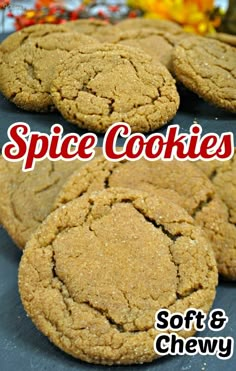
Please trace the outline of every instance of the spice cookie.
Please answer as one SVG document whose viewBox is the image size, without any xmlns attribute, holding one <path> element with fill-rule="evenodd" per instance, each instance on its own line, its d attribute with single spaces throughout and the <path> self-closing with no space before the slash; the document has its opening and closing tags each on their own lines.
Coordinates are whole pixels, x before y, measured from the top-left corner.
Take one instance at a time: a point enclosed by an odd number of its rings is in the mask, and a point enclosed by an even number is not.
<svg viewBox="0 0 236 371">
<path fill-rule="evenodd" d="M 102 42 L 112 42 L 114 38 L 117 38 L 120 32 L 120 30 L 112 25 L 107 23 L 107 22 L 101 20 L 97 20 L 79 19 L 81 20 L 67 22 L 64 26 L 70 30 L 74 32 L 77 32 L 85 34 L 93 37 L 99 41 Z"/>
<path fill-rule="evenodd" d="M 215 289 L 217 282 L 217 268 L 211 247 L 200 228 L 194 226 L 192 218 L 183 209 L 167 200 L 136 191 L 125 189 L 110 189 L 79 198 L 58 209 L 47 218 L 27 244 L 19 268 L 19 286 L 22 302 L 28 314 L 39 329 L 55 344 L 64 351 L 83 361 L 102 364 L 127 364 L 148 362 L 158 357 L 154 352 L 154 342 L 157 332 L 154 328 L 155 312 L 162 308 L 182 313 L 191 306 L 208 312 L 215 297 Z M 193 335 L 195 330 L 179 332 L 180 336 L 187 337 Z"/>
<path fill-rule="evenodd" d="M 91 19 L 78 19 L 80 20 L 71 21 L 64 23 L 64 27 L 71 31 L 76 32 L 82 33 L 87 35 L 92 36 L 96 35 L 97 31 L 104 28 L 110 27 L 110 26 L 106 21 Z"/>
<path fill-rule="evenodd" d="M 209 37 L 225 43 L 230 45 L 234 47 L 236 47 L 236 35 L 233 35 L 225 33 L 215 32 L 217 33 L 207 35 L 207 37 Z"/>
<path fill-rule="evenodd" d="M 93 44 L 97 44 L 97 41 L 85 35 L 69 32 L 65 33 L 55 33 L 41 37 L 35 37 L 30 39 L 11 53 L 5 53 L 0 69 L 0 91 L 12 102 L 22 109 L 30 111 L 45 112 L 54 110 L 55 108 L 50 95 L 50 87 L 53 74 L 56 66 L 66 55 L 69 51 L 79 47 L 82 49 L 84 45 Z"/>
<path fill-rule="evenodd" d="M 154 130 L 162 126 L 173 118 L 179 106 L 179 99 L 174 80 L 165 67 L 161 64 L 155 64 L 151 62 L 151 58 L 133 48 L 121 45 L 105 44 L 99 44 L 98 46 L 88 47 L 86 51 L 81 52 L 78 50 L 70 52 L 67 57 L 61 62 L 56 71 L 55 78 L 52 83 L 51 92 L 54 104 L 66 119 L 82 128 L 98 132 L 105 132 L 114 122 L 127 122 L 131 127 L 132 131 L 145 132 Z"/>
<path fill-rule="evenodd" d="M 48 35 L 50 35 L 62 33 L 67 33 L 68 29 L 62 25 L 44 24 L 37 24 L 39 25 L 35 25 L 28 27 L 26 27 L 19 31 L 15 32 L 11 34 L 0 44 L 0 48 L 3 54 L 7 53 L 8 54 L 15 50 L 19 47 L 21 46 L 30 39 L 32 40 L 39 37 L 44 37 Z"/>
<path fill-rule="evenodd" d="M 153 28 L 148 28 L 146 29 L 141 29 L 129 30 L 121 33 L 115 37 L 112 42 L 130 46 L 142 49 L 144 51 L 152 57 L 154 61 L 162 62 L 168 69 L 171 69 L 172 54 L 175 44 L 179 41 L 179 37 L 167 32 L 158 30 Z"/>
<path fill-rule="evenodd" d="M 119 36 L 121 32 L 120 30 L 112 25 L 108 25 L 107 27 L 99 28 L 97 32 L 95 34 L 91 35 L 100 42 L 104 43 L 108 43 L 112 42 L 119 37 Z"/>
<path fill-rule="evenodd" d="M 197 162 L 198 167 L 200 167 L 205 173 L 213 183 L 218 193 L 227 206 L 229 210 L 230 217 L 230 221 L 236 225 L 236 152 L 233 158 L 229 161 L 212 161 L 208 162 L 202 161 Z"/>
<path fill-rule="evenodd" d="M 59 191 L 66 180 L 73 172 L 85 163 L 78 161 L 65 162 L 63 161 L 52 162 L 45 160 L 36 164 L 35 170 L 31 172 L 22 172 L 21 167 L 23 163 L 11 163 L 5 160 L 1 156 L 0 161 L 0 186 L 1 190 L 0 197 L 0 220 L 12 238 L 20 248 L 24 248 L 25 245 L 33 231 L 34 231 L 50 212 Z M 95 152 L 102 153 L 98 147 Z"/>
<path fill-rule="evenodd" d="M 180 196 L 175 200 L 171 197 L 172 200 L 178 203 L 189 212 L 195 221 L 197 225 L 201 226 L 212 243 L 216 257 L 220 274 L 232 280 L 236 280 L 236 226 L 228 220 L 229 216 L 227 207 L 219 198 L 213 185 L 205 175 L 193 164 L 189 162 L 173 161 L 168 162 L 164 161 L 157 161 L 153 162 L 142 160 L 131 162 L 126 162 L 112 163 L 101 157 L 79 171 L 74 173 L 63 186 L 56 200 L 56 206 L 60 206 L 85 193 L 112 187 L 124 187 L 146 191 L 158 195 L 160 188 L 173 190 Z"/>
<path fill-rule="evenodd" d="M 236 112 L 236 49 L 218 41 L 208 38 L 193 36 L 195 37 L 189 37 L 181 41 L 176 47 L 173 54 L 173 69 L 178 80 L 179 80 L 188 88 L 206 100 L 218 106 L 233 112 Z"/>
<path fill-rule="evenodd" d="M 126 19 L 116 24 L 115 28 L 116 27 L 123 31 L 127 30 L 142 29 L 153 28 L 167 32 L 176 34 L 179 33 L 183 32 L 183 31 L 182 27 L 172 21 L 157 19 L 156 19 L 134 18 L 136 19 Z"/>
</svg>

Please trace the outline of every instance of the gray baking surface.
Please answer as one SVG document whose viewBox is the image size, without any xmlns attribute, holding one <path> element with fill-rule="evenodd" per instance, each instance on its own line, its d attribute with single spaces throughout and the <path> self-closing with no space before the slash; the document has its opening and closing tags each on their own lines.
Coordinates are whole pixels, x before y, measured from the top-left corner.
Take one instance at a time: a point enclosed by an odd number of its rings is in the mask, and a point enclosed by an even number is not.
<svg viewBox="0 0 236 371">
<path fill-rule="evenodd" d="M 151 371 L 155 370 L 168 371 L 178 370 L 187 371 L 207 371 L 236 370 L 236 354 L 230 359 L 225 361 L 213 356 L 189 356 L 165 357 L 150 364 L 123 367 L 119 366 L 113 367 L 105 367 L 87 364 L 66 355 L 50 343 L 35 327 L 31 321 L 26 315 L 20 301 L 17 285 L 17 272 L 21 254 L 5 231 L 0 226 L 0 371 L 27 371 L 34 370 L 38 371 L 49 370 L 63 371 L 72 370 L 82 370 L 86 371 L 93 370 L 126 369 L 130 370 Z M 181 132 L 189 133 L 189 128 L 195 119 L 203 126 L 203 134 L 210 132 L 220 133 L 228 131 L 236 133 L 236 116 L 209 105 L 193 94 L 181 89 L 181 95 L 182 101 L 180 109 L 172 123 L 180 125 Z M 51 124 L 58 123 L 62 124 L 66 133 L 73 132 L 81 134 L 86 132 L 67 122 L 58 113 L 48 114 L 31 113 L 22 111 L 9 102 L 0 94 L 0 148 L 8 140 L 7 130 L 10 125 L 16 122 L 27 122 L 33 130 L 49 133 Z M 213 332 L 207 329 L 198 335 L 203 336 L 235 336 L 236 330 L 236 290 L 235 283 L 220 282 L 217 292 L 214 308 L 223 308 L 229 317 L 229 322 L 223 331 Z M 99 145 L 102 145 L 103 136 L 99 134 Z M 165 133 L 167 125 L 158 132 Z M 0 35 L 0 41 L 6 36 Z"/>
</svg>

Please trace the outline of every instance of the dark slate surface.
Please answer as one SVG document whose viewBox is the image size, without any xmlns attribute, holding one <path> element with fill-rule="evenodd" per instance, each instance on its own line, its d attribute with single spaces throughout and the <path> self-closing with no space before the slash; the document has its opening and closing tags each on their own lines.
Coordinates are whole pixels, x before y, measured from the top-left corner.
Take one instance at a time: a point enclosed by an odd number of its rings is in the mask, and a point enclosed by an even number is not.
<svg viewBox="0 0 236 371">
<path fill-rule="evenodd" d="M 0 370 L 9 371 L 22 370 L 27 371 L 34 370 L 38 371 L 49 370 L 65 371 L 70 370 L 108 370 L 112 367 L 103 367 L 90 365 L 80 362 L 65 354 L 52 345 L 34 326 L 23 310 L 17 288 L 17 272 L 21 254 L 4 230 L 0 227 Z M 209 132 L 215 132 L 219 134 L 226 131 L 236 132 L 236 116 L 207 104 L 192 93 L 182 90 L 181 94 L 182 98 L 181 108 L 172 123 L 180 125 L 182 132 L 188 132 L 194 118 L 203 126 L 203 134 Z M 74 132 L 81 134 L 85 132 L 64 120 L 58 113 L 50 114 L 39 114 L 24 112 L 17 108 L 0 95 L 0 147 L 7 141 L 7 130 L 10 124 L 21 121 L 30 124 L 31 129 L 49 133 L 51 124 L 58 123 L 64 125 L 65 133 Z M 167 357 L 147 365 L 123 367 L 113 367 L 118 370 L 123 369 L 149 371 L 157 370 L 166 371 L 178 370 L 187 371 L 223 370 L 227 371 L 236 370 L 236 353 L 232 358 L 226 361 L 220 360 L 213 356 L 189 356 Z M 216 333 L 209 330 L 204 331 L 200 336 L 235 336 L 236 328 L 236 288 L 234 283 L 221 282 L 217 290 L 217 296 L 213 308 L 223 308 L 229 317 L 229 322 L 223 331 Z M 102 145 L 102 136 L 99 136 L 99 145 Z M 165 133 L 167 125 L 160 132 Z M 0 35 L 0 42 L 5 36 Z"/>
</svg>

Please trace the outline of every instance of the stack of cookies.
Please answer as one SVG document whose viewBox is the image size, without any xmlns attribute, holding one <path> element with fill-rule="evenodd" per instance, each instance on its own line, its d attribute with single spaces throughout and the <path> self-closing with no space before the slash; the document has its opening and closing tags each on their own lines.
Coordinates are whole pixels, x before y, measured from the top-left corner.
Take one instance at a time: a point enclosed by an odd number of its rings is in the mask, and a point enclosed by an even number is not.
<svg viewBox="0 0 236 371">
<path fill-rule="evenodd" d="M 100 21 L 81 20 L 60 25 L 36 25 L 10 35 L 0 46 L 0 91 L 11 101 L 24 110 L 43 112 L 59 110 L 65 119 L 81 128 L 97 132 L 104 132 L 115 122 L 127 122 L 133 131 L 148 132 L 155 130 L 170 122 L 178 110 L 180 99 L 176 86 L 176 80 L 209 102 L 232 112 L 236 112 L 236 51 L 232 44 L 232 36 L 229 40 L 231 45 L 211 38 L 195 36 L 183 32 L 182 28 L 172 22 L 162 20 L 129 19 L 112 26 Z"/>
<path fill-rule="evenodd" d="M 2 191 L 0 197 L 0 220 L 18 246 L 24 250 L 19 270 L 19 288 L 23 305 L 37 327 L 58 347 L 75 357 L 88 362 L 102 364 L 128 364 L 149 362 L 157 358 L 153 345 L 158 332 L 154 327 L 155 313 L 162 308 L 175 312 L 184 313 L 189 307 L 200 309 L 207 313 L 213 304 L 217 282 L 218 272 L 227 280 L 236 280 L 236 154 L 230 162 L 197 163 L 173 161 L 169 162 L 162 161 L 150 162 L 143 160 L 132 162 L 125 161 L 114 163 L 108 161 L 99 153 L 92 161 L 83 165 L 77 161 L 68 163 L 44 161 L 37 164 L 34 172 L 22 173 L 20 163 L 9 163 L 0 158 L 0 186 Z M 180 336 L 187 338 L 196 332 L 192 330 L 177 332 Z"/>
</svg>

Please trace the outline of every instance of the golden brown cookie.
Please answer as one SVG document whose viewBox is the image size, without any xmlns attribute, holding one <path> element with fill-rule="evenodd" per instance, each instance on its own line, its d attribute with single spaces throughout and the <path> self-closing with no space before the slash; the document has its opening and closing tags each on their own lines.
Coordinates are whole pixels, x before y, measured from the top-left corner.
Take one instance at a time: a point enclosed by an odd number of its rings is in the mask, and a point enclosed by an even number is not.
<svg viewBox="0 0 236 371">
<path fill-rule="evenodd" d="M 174 46 L 181 39 L 177 36 L 162 30 L 158 30 L 153 28 L 148 28 L 144 29 L 140 29 L 128 30 L 119 34 L 113 38 L 112 42 L 130 46 L 142 49 L 146 53 L 150 55 L 154 60 L 162 63 L 169 69 L 171 69 L 172 54 Z"/>
<path fill-rule="evenodd" d="M 26 27 L 19 31 L 15 32 L 11 34 L 1 43 L 1 49 L 3 54 L 7 53 L 8 54 L 15 50 L 20 46 L 21 46 L 30 39 L 31 40 L 32 40 L 39 37 L 44 37 L 48 35 L 59 34 L 63 34 L 68 32 L 68 29 L 63 26 L 64 25 L 39 24 L 38 25 L 34 25 L 29 27 Z"/>
<path fill-rule="evenodd" d="M 69 53 L 66 59 L 61 62 L 56 71 L 51 90 L 53 101 L 57 108 L 67 120 L 83 128 L 97 132 L 105 132 L 111 124 L 123 121 L 127 122 L 131 127 L 132 131 L 145 132 L 154 130 L 162 126 L 173 118 L 179 106 L 179 99 L 174 80 L 167 70 L 163 65 L 151 62 L 151 58 L 133 48 L 121 45 L 105 44 L 88 47 L 86 51 L 81 52 L 77 50 Z"/>
<path fill-rule="evenodd" d="M 233 158 L 229 161 L 201 161 L 197 162 L 198 167 L 200 167 L 205 173 L 213 183 L 218 193 L 227 206 L 229 210 L 230 217 L 230 221 L 236 225 L 236 152 Z"/>
<path fill-rule="evenodd" d="M 225 43 L 230 45 L 234 47 L 236 47 L 236 35 L 226 34 L 228 33 L 215 32 L 217 33 L 207 35 L 207 37 L 209 37 Z"/>
<path fill-rule="evenodd" d="M 175 23 L 171 21 L 159 19 L 150 19 L 140 18 L 137 18 L 133 19 L 126 19 L 118 23 L 115 27 L 116 27 L 123 31 L 126 30 L 142 29 L 153 28 L 167 32 L 170 32 L 175 34 L 183 32 L 183 31 L 182 27 Z"/>
<path fill-rule="evenodd" d="M 232 112 L 236 112 L 236 49 L 218 41 L 207 38 L 194 36 L 186 38 L 179 43 L 175 49 L 173 55 L 173 69 L 178 80 L 182 82 L 185 86 L 197 94 L 204 99 L 218 106 L 226 109 Z"/>
<path fill-rule="evenodd" d="M 232 280 L 236 280 L 236 226 L 228 220 L 229 216 L 228 209 L 218 196 L 214 186 L 204 174 L 193 164 L 189 162 L 174 161 L 160 161 L 150 162 L 145 160 L 141 160 L 134 162 L 128 162 L 114 163 L 107 161 L 103 158 L 99 158 L 92 163 L 72 175 L 64 185 L 56 201 L 56 205 L 59 206 L 85 193 L 112 187 L 125 187 L 147 191 L 151 194 L 158 194 L 159 188 L 170 189 L 178 193 L 179 197 L 176 202 L 186 209 L 193 218 L 197 225 L 201 226 L 212 243 L 216 257 L 220 274 Z"/>
<path fill-rule="evenodd" d="M 206 312 L 210 309 L 215 296 L 215 289 L 217 282 L 217 268 L 211 247 L 200 228 L 194 226 L 192 219 L 184 209 L 163 199 L 137 191 L 125 189 L 109 189 L 79 198 L 58 209 L 47 218 L 27 244 L 19 268 L 19 286 L 22 302 L 28 314 L 39 329 L 56 345 L 64 351 L 83 361 L 102 364 L 127 364 L 148 362 L 158 357 L 154 352 L 154 339 L 158 332 L 154 328 L 155 312 L 162 308 L 182 313 L 190 307 L 201 309 Z M 179 332 L 180 336 L 187 337 L 193 335 L 195 330 Z"/>
<path fill-rule="evenodd" d="M 82 33 L 87 35 L 92 36 L 96 34 L 98 30 L 102 28 L 106 28 L 110 26 L 106 21 L 93 19 L 80 19 L 78 20 L 66 22 L 63 26 L 71 31 L 76 32 Z"/>
<path fill-rule="evenodd" d="M 117 38 L 121 32 L 120 30 L 112 25 L 108 25 L 107 27 L 99 28 L 96 33 L 92 35 L 92 36 L 100 42 L 105 43 L 113 42 L 113 40 Z"/>
<path fill-rule="evenodd" d="M 39 37 L 30 38 L 26 41 L 14 51 L 4 54 L 3 61 L 0 67 L 0 91 L 11 101 L 22 109 L 30 111 L 45 112 L 54 110 L 55 108 L 50 95 L 50 88 L 51 82 L 56 65 L 62 60 L 69 51 L 78 47 L 82 48 L 90 44 L 97 44 L 96 40 L 85 35 L 69 32 L 54 33 Z"/>
<path fill-rule="evenodd" d="M 64 26 L 68 29 L 74 32 L 77 32 L 85 34 L 93 37 L 99 41 L 102 42 L 112 42 L 114 38 L 118 37 L 120 30 L 112 25 L 107 23 L 106 21 L 91 19 L 93 20 L 87 19 L 79 19 L 79 20 L 67 22 Z"/>
<path fill-rule="evenodd" d="M 54 203 L 58 193 L 64 183 L 73 172 L 85 163 L 78 161 L 65 162 L 63 161 L 51 162 L 47 160 L 37 163 L 34 171 L 30 172 L 22 172 L 21 167 L 23 163 L 11 163 L 5 160 L 1 156 L 0 161 L 0 220 L 12 238 L 20 248 L 24 248 L 25 245 L 33 231 L 37 228 L 49 213 Z M 101 149 L 97 148 L 96 152 L 101 154 Z"/>
</svg>

